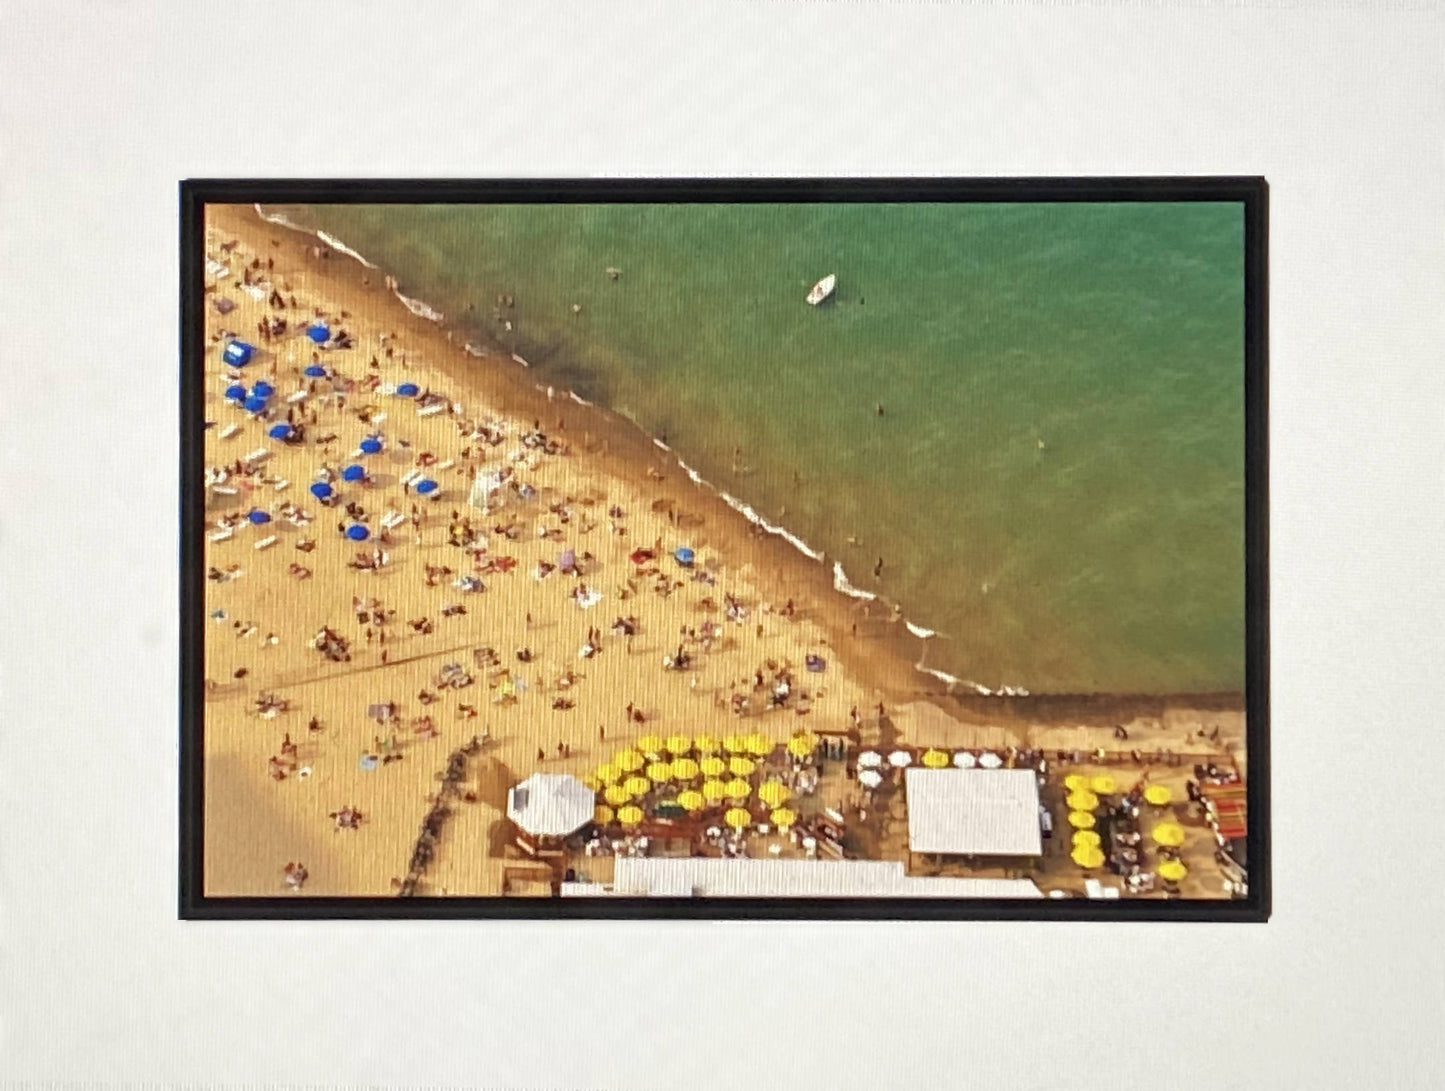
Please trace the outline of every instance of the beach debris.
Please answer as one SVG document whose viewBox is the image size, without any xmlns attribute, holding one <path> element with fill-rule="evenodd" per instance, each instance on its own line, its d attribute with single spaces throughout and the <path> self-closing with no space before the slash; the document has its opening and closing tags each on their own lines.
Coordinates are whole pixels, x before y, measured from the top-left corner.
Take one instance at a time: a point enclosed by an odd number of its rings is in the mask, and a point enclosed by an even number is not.
<svg viewBox="0 0 1445 1091">
<path fill-rule="evenodd" d="M 608 277 L 610 279 L 614 281 L 618 280 L 623 271 L 619 268 L 610 266 L 605 269 L 605 273 Z"/>
<path fill-rule="evenodd" d="M 294 892 L 299 891 L 309 876 L 308 872 L 304 864 L 297 862 L 288 862 L 283 869 L 283 875 L 286 886 Z"/>
<path fill-rule="evenodd" d="M 212 297 L 212 304 L 216 311 L 222 315 L 226 315 L 235 309 L 237 305 L 234 300 L 227 297 L 219 296 Z"/>
<path fill-rule="evenodd" d="M 825 671 L 827 666 L 826 660 L 822 657 L 813 653 L 808 653 L 805 658 L 805 666 L 808 671 L 814 673 L 821 673 Z"/>
</svg>

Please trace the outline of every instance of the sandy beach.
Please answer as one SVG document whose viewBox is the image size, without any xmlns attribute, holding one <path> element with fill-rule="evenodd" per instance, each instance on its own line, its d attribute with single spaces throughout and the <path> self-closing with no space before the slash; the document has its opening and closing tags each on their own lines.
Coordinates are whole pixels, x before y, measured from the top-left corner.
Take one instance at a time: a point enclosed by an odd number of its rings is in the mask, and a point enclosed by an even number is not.
<svg viewBox="0 0 1445 1091">
<path fill-rule="evenodd" d="M 674 457 L 625 422 L 560 390 L 538 389 L 525 368 L 500 350 L 457 345 L 445 326 L 409 311 L 384 275 L 302 234 L 262 221 L 249 205 L 207 209 L 204 379 L 208 476 L 204 752 L 206 895 L 389 895 L 403 886 L 419 831 L 452 755 L 459 755 L 457 795 L 416 894 L 500 895 L 509 854 L 508 789 L 537 770 L 584 776 L 644 735 L 764 733 L 781 745 L 796 730 L 853 731 L 857 745 L 1042 751 L 1065 772 L 1169 785 L 1186 831 L 1184 897 L 1224 896 L 1212 835 L 1184 791 L 1194 764 L 1212 761 L 1245 772 L 1243 712 L 1230 698 L 951 698 L 914 666 L 925 646 L 883 608 L 835 592 L 830 565 L 808 559 L 691 482 Z M 1033 877 L 1042 890 L 1080 891 L 1088 875 L 1069 860 L 1066 837 L 1054 837 Z M 225 393 L 234 383 L 271 385 L 264 412 L 249 412 Z M 468 501 L 477 474 L 502 476 L 485 512 Z M 757 681 L 792 680 L 787 703 L 763 708 Z M 243 368 L 228 367 L 221 351 L 235 337 L 257 348 Z M 325 471 L 339 501 L 329 506 L 310 490 Z M 880 855 L 905 860 L 907 845 L 883 836 Z M 304 884 L 288 884 L 284 868 L 304 863 Z M 1050 783 L 1043 795 L 1059 817 L 1060 793 Z M 364 466 L 367 481 L 344 480 L 350 465 Z M 321 345 L 306 330 L 325 326 Z M 683 652 L 687 669 L 667 668 Z"/>
</svg>

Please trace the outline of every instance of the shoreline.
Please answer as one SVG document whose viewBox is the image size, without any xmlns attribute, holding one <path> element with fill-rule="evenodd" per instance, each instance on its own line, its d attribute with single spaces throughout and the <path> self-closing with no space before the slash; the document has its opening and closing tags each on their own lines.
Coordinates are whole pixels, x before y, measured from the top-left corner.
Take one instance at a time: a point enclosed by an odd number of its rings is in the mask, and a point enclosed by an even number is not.
<svg viewBox="0 0 1445 1091">
<path fill-rule="evenodd" d="M 385 293 L 398 327 L 406 327 L 409 342 L 428 348 L 427 363 L 503 410 L 562 424 L 558 430 L 575 439 L 579 424 L 585 437 L 580 450 L 603 470 L 645 490 L 656 491 L 676 471 L 689 478 L 690 495 L 667 499 L 690 509 L 678 516 L 692 520 L 726 542 L 725 549 L 774 590 L 803 588 L 810 598 L 804 611 L 828 633 L 830 646 L 866 684 L 897 701 L 928 700 L 962 722 L 1005 722 L 1013 724 L 1114 720 L 1184 708 L 1243 712 L 1245 703 L 1243 691 L 1146 693 L 1037 693 L 1007 684 L 995 689 L 927 667 L 928 640 L 944 638 L 896 613 L 886 599 L 851 585 L 840 562 L 760 515 L 749 503 L 708 482 L 671 447 L 626 416 L 565 389 L 547 386 L 526 374 L 530 365 L 522 356 L 487 341 L 481 331 L 449 328 L 445 315 L 422 300 L 407 296 L 396 278 L 339 239 L 256 205 L 208 205 L 207 222 L 242 237 L 274 227 L 281 248 L 293 250 L 307 270 L 329 289 L 366 293 L 374 307 L 376 293 Z M 862 641 L 867 646 L 853 654 L 848 648 Z M 333 253 L 351 260 L 334 263 Z"/>
</svg>

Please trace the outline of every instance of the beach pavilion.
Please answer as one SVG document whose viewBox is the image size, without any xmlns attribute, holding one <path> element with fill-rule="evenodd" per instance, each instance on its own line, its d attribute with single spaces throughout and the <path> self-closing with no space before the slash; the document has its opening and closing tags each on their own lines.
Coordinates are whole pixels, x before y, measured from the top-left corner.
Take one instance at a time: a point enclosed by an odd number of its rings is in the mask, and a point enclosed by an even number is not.
<svg viewBox="0 0 1445 1091">
<path fill-rule="evenodd" d="M 510 789 L 508 794 L 507 815 L 520 832 L 516 844 L 533 856 L 544 855 L 548 849 L 557 850 L 561 839 L 575 832 L 594 818 L 595 793 L 576 777 L 566 774 L 536 773 Z"/>
<path fill-rule="evenodd" d="M 1002 866 L 1029 867 L 1043 852 L 1037 775 L 1033 769 L 934 769 L 911 767 L 905 773 L 910 853 L 941 859 L 951 857 L 989 857 Z"/>
</svg>

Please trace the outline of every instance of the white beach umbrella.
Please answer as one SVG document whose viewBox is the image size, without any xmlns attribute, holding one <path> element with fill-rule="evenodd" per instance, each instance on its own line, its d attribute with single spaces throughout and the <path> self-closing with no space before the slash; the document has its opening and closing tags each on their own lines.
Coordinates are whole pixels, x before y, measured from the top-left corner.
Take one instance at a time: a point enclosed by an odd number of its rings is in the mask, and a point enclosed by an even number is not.
<svg viewBox="0 0 1445 1091">
<path fill-rule="evenodd" d="M 1001 767 L 1003 763 L 1002 758 L 996 753 L 990 751 L 986 751 L 978 758 L 978 763 L 981 768 L 988 769 L 997 769 Z"/>
<path fill-rule="evenodd" d="M 896 750 L 889 755 L 888 761 L 891 766 L 895 768 L 905 768 L 912 764 L 912 756 L 908 751 L 900 750 Z"/>
<path fill-rule="evenodd" d="M 567 774 L 537 773 L 512 788 L 508 795 L 508 817 L 524 831 L 537 836 L 565 836 L 574 832 L 592 819 L 594 813 L 595 793 L 575 777 Z"/>
<path fill-rule="evenodd" d="M 977 760 L 971 752 L 964 750 L 955 753 L 953 757 L 953 765 L 958 768 L 963 769 L 970 769 L 976 766 Z"/>
<path fill-rule="evenodd" d="M 866 769 L 859 772 L 858 779 L 859 783 L 868 788 L 876 788 L 881 784 L 883 777 L 876 769 Z"/>
<path fill-rule="evenodd" d="M 879 767 L 883 763 L 882 755 L 874 751 L 865 751 L 859 754 L 857 761 L 857 765 L 861 768 L 866 769 Z"/>
</svg>

